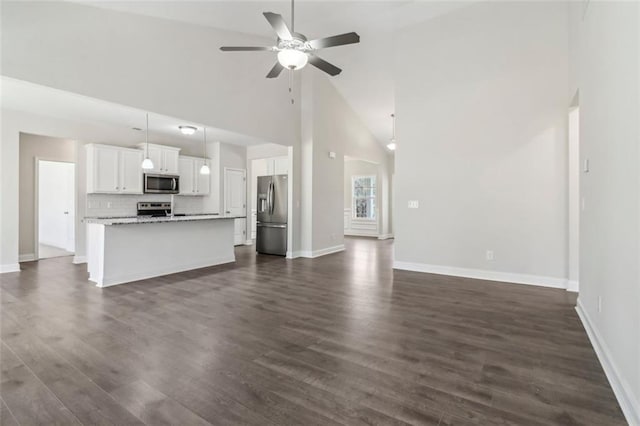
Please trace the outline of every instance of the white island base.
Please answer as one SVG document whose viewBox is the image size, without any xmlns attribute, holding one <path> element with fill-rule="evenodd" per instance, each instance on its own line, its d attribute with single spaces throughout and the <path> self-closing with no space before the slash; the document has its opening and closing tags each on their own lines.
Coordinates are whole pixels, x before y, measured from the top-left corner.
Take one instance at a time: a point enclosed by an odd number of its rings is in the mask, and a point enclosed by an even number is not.
<svg viewBox="0 0 640 426">
<path fill-rule="evenodd" d="M 172 219 L 159 221 L 122 221 L 103 219 L 87 220 L 87 247 L 89 280 L 95 282 L 98 287 L 105 287 L 158 276 L 232 262 L 235 262 L 234 243 L 234 218 L 218 217 L 209 218 L 201 217 L 177 217 Z"/>
</svg>

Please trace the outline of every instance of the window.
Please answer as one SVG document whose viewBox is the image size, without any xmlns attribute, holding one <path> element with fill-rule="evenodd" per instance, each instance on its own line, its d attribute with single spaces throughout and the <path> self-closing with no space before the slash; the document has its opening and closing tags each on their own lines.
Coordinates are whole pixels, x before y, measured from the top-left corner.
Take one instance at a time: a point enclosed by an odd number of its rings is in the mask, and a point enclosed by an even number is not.
<svg viewBox="0 0 640 426">
<path fill-rule="evenodd" d="M 353 219 L 359 219 L 376 220 L 376 176 L 352 176 Z"/>
</svg>

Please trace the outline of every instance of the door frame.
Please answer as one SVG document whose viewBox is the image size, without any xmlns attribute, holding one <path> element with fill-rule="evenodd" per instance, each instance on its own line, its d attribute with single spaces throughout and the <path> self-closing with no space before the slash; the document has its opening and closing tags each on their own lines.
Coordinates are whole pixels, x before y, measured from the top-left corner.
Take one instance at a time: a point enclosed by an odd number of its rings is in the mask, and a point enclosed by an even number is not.
<svg viewBox="0 0 640 426">
<path fill-rule="evenodd" d="M 247 211 L 247 202 L 246 179 L 247 173 L 246 169 L 235 168 L 229 167 L 224 167 L 223 178 L 223 197 L 224 197 L 223 201 L 224 211 L 226 215 L 228 211 L 227 207 L 227 194 L 229 189 L 227 175 L 227 171 L 237 171 L 242 172 L 244 180 L 244 185 L 242 186 L 244 195 L 243 194 L 244 200 L 243 204 L 244 208 L 244 216 L 246 219 Z"/>
<path fill-rule="evenodd" d="M 78 210 L 77 206 L 78 190 L 77 161 L 68 161 L 53 159 L 46 157 L 35 156 L 34 159 L 34 257 L 34 261 L 39 260 L 39 191 L 39 169 L 40 161 L 74 164 L 74 189 L 73 193 L 74 205 L 74 241 L 76 236 L 76 222 Z"/>
</svg>

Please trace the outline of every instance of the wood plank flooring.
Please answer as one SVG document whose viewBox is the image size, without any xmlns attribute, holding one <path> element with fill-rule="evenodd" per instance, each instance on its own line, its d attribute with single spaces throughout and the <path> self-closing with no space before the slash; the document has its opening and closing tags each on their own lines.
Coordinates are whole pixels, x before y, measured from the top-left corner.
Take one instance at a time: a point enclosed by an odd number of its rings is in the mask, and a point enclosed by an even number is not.
<svg viewBox="0 0 640 426">
<path fill-rule="evenodd" d="M 269 256 L 256 256 L 251 247 L 237 248 L 238 262 L 99 290 L 87 281 L 86 265 L 72 265 L 67 257 L 22 264 L 23 272 L 1 275 L 0 424 L 231 425 L 358 425 L 362 424 L 477 425 L 614 425 L 626 423 L 574 309 L 575 295 L 559 290 L 391 270 L 392 240 L 346 239 L 347 251 L 315 259 L 288 260 Z"/>
</svg>

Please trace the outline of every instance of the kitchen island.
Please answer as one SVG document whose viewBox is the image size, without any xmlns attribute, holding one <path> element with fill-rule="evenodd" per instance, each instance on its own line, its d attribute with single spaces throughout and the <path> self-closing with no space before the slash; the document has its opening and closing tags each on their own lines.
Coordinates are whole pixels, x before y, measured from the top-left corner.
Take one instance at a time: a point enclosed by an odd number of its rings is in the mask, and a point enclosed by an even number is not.
<svg viewBox="0 0 640 426">
<path fill-rule="evenodd" d="M 99 287 L 105 287 L 205 267 L 227 263 L 235 262 L 234 245 L 234 217 L 214 215 L 165 216 L 162 217 L 84 218 L 87 225 L 87 255 L 89 279 Z"/>
</svg>

